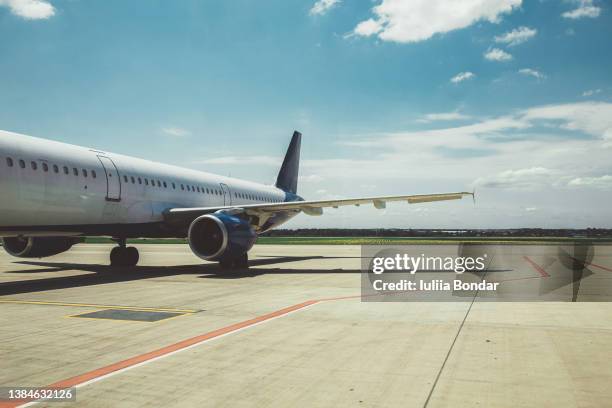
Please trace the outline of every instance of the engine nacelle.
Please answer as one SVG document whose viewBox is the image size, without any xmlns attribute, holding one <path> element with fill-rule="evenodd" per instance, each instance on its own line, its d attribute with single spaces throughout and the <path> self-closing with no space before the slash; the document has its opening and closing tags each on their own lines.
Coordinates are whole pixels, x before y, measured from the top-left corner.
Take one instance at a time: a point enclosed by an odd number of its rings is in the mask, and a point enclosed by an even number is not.
<svg viewBox="0 0 612 408">
<path fill-rule="evenodd" d="M 200 216 L 191 223 L 188 233 L 189 244 L 194 254 L 203 259 L 216 261 L 224 259 L 229 259 L 238 257 L 244 254 L 250 250 L 254 244 L 257 238 L 256 233 L 248 222 L 238 217 L 224 213 L 217 213 Z"/>
<path fill-rule="evenodd" d="M 39 258 L 46 257 L 62 253 L 70 249 L 76 243 L 80 240 L 72 237 L 3 237 L 2 240 L 4 249 L 12 256 L 23 258 Z"/>
</svg>

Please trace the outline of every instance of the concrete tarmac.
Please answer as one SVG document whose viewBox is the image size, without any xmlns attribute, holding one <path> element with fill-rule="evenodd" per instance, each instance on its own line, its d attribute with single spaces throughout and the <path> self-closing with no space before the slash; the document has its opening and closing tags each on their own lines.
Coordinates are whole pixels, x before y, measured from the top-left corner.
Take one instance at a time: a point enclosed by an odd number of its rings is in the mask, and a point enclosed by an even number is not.
<svg viewBox="0 0 612 408">
<path fill-rule="evenodd" d="M 612 303 L 530 302 L 360 302 L 360 248 L 356 246 L 324 246 L 259 245 L 251 251 L 252 266 L 249 271 L 224 274 L 212 263 L 204 263 L 192 254 L 187 245 L 140 245 L 141 261 L 136 269 L 107 267 L 110 245 L 76 245 L 71 251 L 50 258 L 25 260 L 0 254 L 0 386 L 40 387 L 54 384 L 79 385 L 75 403 L 39 403 L 35 406 L 132 407 L 170 406 L 187 407 L 278 407 L 297 406 L 320 407 L 518 407 L 612 407 Z M 584 279 L 585 288 L 612 279 L 612 258 L 606 255 L 591 261 L 602 268 Z M 536 277 L 542 272 L 526 261 L 518 267 Z M 115 320 L 106 316 L 134 316 L 140 320 Z M 545 269 L 547 265 L 533 254 L 528 258 Z M 146 321 L 155 313 L 165 313 L 159 321 Z M 16 405 L 0 402 L 0 407 Z"/>
</svg>

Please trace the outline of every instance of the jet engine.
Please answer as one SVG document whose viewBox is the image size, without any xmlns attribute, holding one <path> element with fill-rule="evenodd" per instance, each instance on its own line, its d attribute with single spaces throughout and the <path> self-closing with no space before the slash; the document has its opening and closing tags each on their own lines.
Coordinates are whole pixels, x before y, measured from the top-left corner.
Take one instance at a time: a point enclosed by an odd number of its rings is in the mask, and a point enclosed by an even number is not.
<svg viewBox="0 0 612 408">
<path fill-rule="evenodd" d="M 217 213 L 200 216 L 191 223 L 188 233 L 189 244 L 193 252 L 199 257 L 205 260 L 219 261 L 224 264 L 232 263 L 233 260 L 247 260 L 246 254 L 253 246 L 257 238 L 255 231 L 247 221 L 236 216 L 225 213 L 217 212 Z"/>
<path fill-rule="evenodd" d="M 7 253 L 13 256 L 23 258 L 40 258 L 55 255 L 67 251 L 76 243 L 80 242 L 79 238 L 67 237 L 2 237 L 3 246 Z"/>
</svg>

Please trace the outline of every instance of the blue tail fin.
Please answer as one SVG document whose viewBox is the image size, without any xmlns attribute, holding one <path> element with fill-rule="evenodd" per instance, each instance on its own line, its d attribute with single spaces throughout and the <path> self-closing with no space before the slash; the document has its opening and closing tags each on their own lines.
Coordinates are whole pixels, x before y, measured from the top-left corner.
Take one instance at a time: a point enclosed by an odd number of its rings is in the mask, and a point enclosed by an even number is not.
<svg viewBox="0 0 612 408">
<path fill-rule="evenodd" d="M 275 186 L 287 192 L 295 194 L 297 193 L 297 185 L 299 168 L 299 164 L 301 140 L 301 133 L 295 130 L 277 178 Z"/>
</svg>

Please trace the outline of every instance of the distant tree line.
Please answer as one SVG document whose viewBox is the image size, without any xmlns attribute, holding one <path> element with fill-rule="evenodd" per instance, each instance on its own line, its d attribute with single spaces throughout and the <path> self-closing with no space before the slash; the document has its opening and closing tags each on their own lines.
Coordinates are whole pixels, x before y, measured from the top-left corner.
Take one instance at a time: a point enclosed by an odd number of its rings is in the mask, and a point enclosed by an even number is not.
<svg viewBox="0 0 612 408">
<path fill-rule="evenodd" d="M 612 238 L 612 229 L 597 228 L 575 229 L 553 229 L 531 228 L 503 229 L 320 229 L 314 228 L 312 229 L 277 229 L 266 232 L 264 236 L 277 237 L 299 236 L 310 237 L 569 237 L 608 238 Z"/>
</svg>

